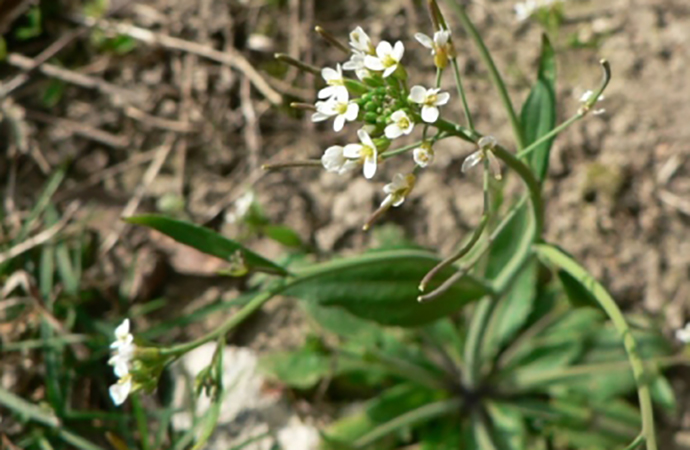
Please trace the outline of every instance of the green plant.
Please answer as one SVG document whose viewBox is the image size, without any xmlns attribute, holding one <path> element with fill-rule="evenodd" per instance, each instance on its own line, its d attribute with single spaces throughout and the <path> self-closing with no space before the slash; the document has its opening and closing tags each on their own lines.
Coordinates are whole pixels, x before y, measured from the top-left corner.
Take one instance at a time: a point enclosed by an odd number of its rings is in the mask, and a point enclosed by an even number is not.
<svg viewBox="0 0 690 450">
<path fill-rule="evenodd" d="M 361 168 L 366 179 L 374 178 L 380 163 L 412 153 L 413 170 L 399 174 L 384 187 L 385 199 L 364 225 L 365 230 L 413 193 L 415 182 L 434 158 L 434 144 L 443 139 L 459 139 L 473 148 L 462 167 L 464 172 L 477 165 L 482 168 L 484 209 L 474 230 L 455 253 L 444 259 L 432 252 L 407 245 L 374 249 L 357 256 L 317 261 L 292 230 L 274 226 L 250 203 L 247 222 L 253 232 L 263 233 L 301 253 L 283 263 L 270 260 L 213 230 L 161 215 L 143 215 L 126 219 L 129 223 L 152 228 L 180 242 L 228 262 L 228 275 L 252 275 L 250 296 L 241 309 L 212 332 L 193 341 L 162 347 L 150 343 L 156 334 L 146 330 L 135 339 L 126 320 L 116 330 L 116 342 L 110 362 L 119 381 L 109 387 L 111 396 L 118 405 L 138 390 L 152 391 L 168 364 L 208 341 L 223 345 L 225 335 L 278 294 L 297 298 L 319 327 L 340 337 L 335 345 L 316 335 L 297 351 L 270 356 L 263 362 L 268 373 L 297 390 L 309 390 L 324 379 L 333 379 L 339 389 L 357 389 L 359 396 L 368 399 L 359 413 L 339 420 L 323 432 L 325 448 L 390 448 L 415 442 L 421 448 L 466 447 L 487 449 L 640 447 L 657 450 L 652 399 L 671 410 L 674 401 L 660 369 L 685 359 L 670 356 L 668 345 L 644 320 L 636 320 L 633 328 L 605 289 L 565 252 L 543 240 L 544 212 L 542 192 L 552 141 L 563 131 L 592 112 L 612 76 L 608 63 L 602 60 L 603 80 L 598 89 L 583 96 L 573 117 L 556 126 L 555 57 L 549 39 L 544 35 L 537 80 L 518 114 L 493 58 L 462 5 L 450 2 L 469 38 L 475 43 L 505 109 L 515 140 L 515 153 L 475 127 L 456 57 L 455 40 L 435 0 L 429 0 L 434 36 L 416 35 L 421 44 L 430 49 L 437 72 L 434 88 L 411 85 L 403 62 L 404 44 L 373 43 L 359 26 L 351 34 L 349 47 L 319 27 L 316 32 L 350 58 L 342 67 L 320 69 L 280 54 L 277 59 L 322 76 L 327 84 L 315 105 L 295 103 L 294 108 L 311 111 L 315 122 L 333 119 L 336 132 L 350 122 L 362 124 L 357 143 L 330 146 L 320 160 L 292 161 L 265 167 L 270 171 L 298 166 L 319 167 L 341 175 Z M 195 447 L 201 448 L 212 431 L 224 388 L 219 383 L 220 351 L 197 378 L 197 386 L 211 392 L 214 402 Z M 441 112 L 451 95 L 441 90 L 441 74 L 452 69 L 464 115 L 463 124 L 451 122 Z M 55 415 L 0 392 L 0 402 L 45 427 L 57 428 Z M 502 199 L 502 163 L 525 184 L 522 197 Z M 151 448 L 145 415 L 137 396 L 132 396 L 141 447 Z M 422 128 L 422 140 L 399 148 L 397 138 L 411 134 L 415 126 Z M 626 396 L 632 388 L 637 390 L 639 412 Z M 180 448 L 194 439 L 193 431 L 178 444 Z M 61 420 L 61 402 L 50 403 Z M 358 79 L 343 76 L 342 69 L 354 71 Z M 131 419 L 118 412 L 114 417 L 124 422 Z"/>
</svg>

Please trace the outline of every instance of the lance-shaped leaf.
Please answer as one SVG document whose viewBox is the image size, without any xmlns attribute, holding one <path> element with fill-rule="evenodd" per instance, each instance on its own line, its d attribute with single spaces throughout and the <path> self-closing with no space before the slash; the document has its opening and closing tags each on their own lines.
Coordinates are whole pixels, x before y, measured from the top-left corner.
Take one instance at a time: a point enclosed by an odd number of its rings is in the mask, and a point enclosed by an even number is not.
<svg viewBox="0 0 690 450">
<path fill-rule="evenodd" d="M 556 120 L 556 108 L 555 85 L 556 72 L 555 61 L 555 52 L 547 36 L 544 34 L 542 40 L 542 51 L 539 66 L 538 77 L 521 111 L 521 122 L 526 146 L 534 142 L 549 132 L 554 128 Z M 547 173 L 550 151 L 554 139 L 550 139 L 537 147 L 529 156 L 529 164 L 539 180 L 543 181 Z"/>
<path fill-rule="evenodd" d="M 145 226 L 156 230 L 170 237 L 179 242 L 194 248 L 202 252 L 225 260 L 230 262 L 235 260 L 239 254 L 243 262 L 249 270 L 254 270 L 281 275 L 288 275 L 286 269 L 248 249 L 237 242 L 227 238 L 210 229 L 187 222 L 174 219 L 159 215 L 140 215 L 124 219 L 127 223 Z"/>
<path fill-rule="evenodd" d="M 316 266 L 303 272 L 285 292 L 285 294 L 325 306 L 338 306 L 359 317 L 387 325 L 402 326 L 417 326 L 429 323 L 456 311 L 468 303 L 477 300 L 488 293 L 487 288 L 473 277 L 465 276 L 444 293 L 432 301 L 421 303 L 417 301 L 419 281 L 440 261 L 437 256 L 429 252 L 413 250 L 377 252 L 330 262 Z M 441 272 L 436 280 L 444 280 L 454 273 L 453 267 Z M 438 286 L 438 282 L 429 287 L 429 292 Z"/>
</svg>

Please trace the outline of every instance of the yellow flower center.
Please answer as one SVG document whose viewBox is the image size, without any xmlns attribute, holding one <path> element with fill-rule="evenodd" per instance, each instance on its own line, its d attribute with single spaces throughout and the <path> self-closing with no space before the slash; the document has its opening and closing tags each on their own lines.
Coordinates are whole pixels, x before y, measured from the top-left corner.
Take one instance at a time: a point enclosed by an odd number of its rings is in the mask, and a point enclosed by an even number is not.
<svg viewBox="0 0 690 450">
<path fill-rule="evenodd" d="M 404 130 L 408 128 L 410 126 L 410 122 L 408 118 L 407 117 L 403 117 L 399 119 L 397 123 L 398 127 Z"/>
<path fill-rule="evenodd" d="M 399 63 L 390 55 L 385 55 L 381 60 L 381 61 L 385 68 L 391 67 Z"/>
<path fill-rule="evenodd" d="M 431 94 L 427 96 L 424 101 L 424 104 L 428 106 L 434 106 L 438 99 L 438 96 L 435 94 Z"/>
<path fill-rule="evenodd" d="M 341 78 L 335 78 L 327 81 L 327 84 L 331 86 L 343 86 L 344 84 L 344 80 Z"/>
<path fill-rule="evenodd" d="M 375 150 L 371 147 L 366 145 L 363 145 L 360 153 L 362 158 L 365 159 L 373 158 L 375 154 Z"/>
<path fill-rule="evenodd" d="M 348 104 L 343 102 L 340 102 L 336 104 L 335 108 L 336 112 L 340 115 L 342 115 L 346 113 L 348 108 Z"/>
</svg>

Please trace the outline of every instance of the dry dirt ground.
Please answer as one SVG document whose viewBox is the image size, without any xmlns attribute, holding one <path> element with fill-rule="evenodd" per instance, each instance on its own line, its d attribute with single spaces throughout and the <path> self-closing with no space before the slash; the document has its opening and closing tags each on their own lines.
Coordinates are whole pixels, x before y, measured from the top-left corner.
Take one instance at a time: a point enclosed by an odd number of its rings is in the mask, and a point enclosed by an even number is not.
<svg viewBox="0 0 690 450">
<path fill-rule="evenodd" d="M 374 38 L 403 39 L 414 82 L 432 84 L 433 70 L 425 52 L 412 38 L 415 31 L 430 32 L 426 11 L 413 0 L 320 2 L 316 0 L 261 1 L 181 0 L 148 0 L 125 5 L 108 19 L 111 26 L 140 40 L 133 51 L 121 56 L 96 50 L 85 33 L 62 51 L 62 64 L 72 72 L 52 73 L 45 66 L 11 96 L 25 112 L 30 151 L 12 163 L 10 157 L 0 160 L 3 181 L 16 169 L 16 207 L 26 210 L 49 171 L 67 159 L 72 161 L 65 184 L 58 194 L 62 206 L 77 198 L 89 211 L 89 226 L 100 234 L 106 287 L 116 289 L 133 253 L 139 254 L 136 273 L 141 274 L 128 292 L 133 302 L 141 302 L 161 292 L 180 301 L 180 311 L 235 293 L 237 283 L 214 277 L 218 264 L 141 230 L 129 230 L 115 220 L 122 214 L 157 210 L 174 210 L 183 202 L 182 216 L 233 234 L 238 229 L 224 219 L 237 198 L 252 188 L 271 220 L 289 225 L 323 252 L 361 250 L 372 243 L 372 235 L 362 233 L 359 228 L 382 198 L 381 187 L 400 167 L 411 168 L 411 161 L 394 162 L 372 181 L 307 169 L 265 174 L 260 168 L 261 163 L 319 157 L 325 147 L 344 139 L 285 108 L 282 97 L 310 102 L 315 98 L 315 80 L 274 63 L 273 52 L 286 52 L 318 66 L 333 65 L 342 56 L 319 40 L 311 30 L 317 23 L 343 39 L 356 24 L 365 27 Z M 557 37 L 559 120 L 576 112 L 578 95 L 599 83 L 598 59 L 608 58 L 615 74 L 605 98 L 606 113 L 578 123 L 556 140 L 546 187 L 548 240 L 560 243 L 597 276 L 626 308 L 652 313 L 669 335 L 690 317 L 690 85 L 690 3 L 686 0 L 631 0 L 587 1 L 569 0 L 565 10 L 566 21 Z M 481 209 L 480 179 L 460 174 L 461 159 L 473 149 L 455 140 L 438 145 L 436 162 L 421 175 L 410 200 L 384 220 L 401 225 L 410 239 L 447 254 L 477 220 Z M 516 23 L 511 2 L 476 0 L 468 8 L 505 76 L 516 105 L 522 102 L 534 77 L 541 32 L 537 23 Z M 506 143 L 512 142 L 506 117 L 476 51 L 460 30 L 456 36 L 470 103 L 479 129 Z M 290 307 L 280 305 L 264 315 L 240 338 L 260 349 L 300 343 L 299 317 Z M 64 99 L 49 109 L 36 98 L 55 75 L 67 82 Z M 690 411 L 681 401 L 682 414 L 669 425 L 677 444 L 690 446 Z M 260 238 L 249 243 L 268 256 L 278 256 L 280 247 Z M 15 53 L 1 70 L 6 78 L 27 62 Z M 56 37 L 76 28 L 77 7 L 55 31 Z M 34 58 L 48 42 L 15 50 Z M 599 46 L 576 48 L 567 44 L 573 36 Z M 674 381 L 681 394 L 689 390 L 683 371 Z M 200 325 L 165 338 L 172 339 L 201 332 Z M 462 121 L 460 108 L 452 105 L 446 112 Z M 451 91 L 450 76 L 443 83 Z"/>
</svg>

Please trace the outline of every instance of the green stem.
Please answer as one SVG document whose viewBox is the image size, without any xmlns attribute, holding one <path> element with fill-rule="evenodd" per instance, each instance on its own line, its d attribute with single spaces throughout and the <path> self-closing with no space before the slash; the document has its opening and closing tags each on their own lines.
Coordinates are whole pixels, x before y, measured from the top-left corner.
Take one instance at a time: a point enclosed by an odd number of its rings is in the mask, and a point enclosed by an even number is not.
<svg viewBox="0 0 690 450">
<path fill-rule="evenodd" d="M 578 112 L 577 114 L 573 116 L 565 122 L 553 129 L 548 133 L 544 135 L 523 150 L 517 153 L 517 158 L 522 159 L 533 151 L 537 149 L 541 144 L 547 141 L 556 136 L 576 122 L 584 116 L 584 115 Z"/>
<path fill-rule="evenodd" d="M 480 352 L 483 339 L 488 322 L 498 302 L 498 298 L 490 297 L 485 297 L 478 305 L 472 315 L 464 352 L 465 361 L 467 368 L 465 372 L 465 383 L 470 387 L 474 387 L 480 381 L 481 361 Z"/>
<path fill-rule="evenodd" d="M 213 341 L 226 334 L 241 323 L 252 314 L 257 311 L 269 300 L 292 285 L 291 283 L 286 283 L 276 288 L 259 293 L 247 304 L 239 311 L 226 320 L 220 327 L 209 333 L 193 341 L 167 348 L 163 348 L 159 351 L 161 356 L 172 356 L 177 357 L 202 345 L 208 342 Z"/>
<path fill-rule="evenodd" d="M 540 240 L 543 227 L 543 204 L 541 196 L 541 189 L 539 181 L 535 178 L 531 169 L 510 152 L 500 146 L 497 146 L 491 151 L 500 159 L 520 176 L 526 185 L 529 191 L 536 228 L 535 238 Z"/>
<path fill-rule="evenodd" d="M 466 13 L 465 8 L 456 0 L 452 0 L 448 2 L 454 9 L 458 15 L 462 25 L 473 40 L 479 51 L 482 60 L 489 70 L 489 73 L 493 83 L 497 89 L 502 102 L 507 112 L 516 141 L 518 150 L 524 149 L 524 137 L 520 123 L 515 111 L 503 80 L 499 73 L 491 55 L 482 38 L 478 31 Z"/>
<path fill-rule="evenodd" d="M 368 446 L 385 436 L 395 431 L 404 427 L 409 427 L 420 423 L 427 422 L 445 415 L 459 411 L 462 403 L 458 397 L 453 399 L 445 400 L 427 404 L 411 411 L 400 415 L 389 421 L 375 428 L 371 431 L 355 441 L 353 448 L 363 448 Z"/>
<path fill-rule="evenodd" d="M 443 119 L 439 118 L 433 125 L 438 129 L 447 133 L 448 134 L 458 137 L 468 142 L 475 143 L 483 136 L 475 131 L 466 129 L 460 125 L 447 121 Z"/>
<path fill-rule="evenodd" d="M 644 442 L 645 438 L 643 434 L 641 434 L 637 436 L 637 437 L 631 444 L 627 446 L 624 450 L 634 450 L 636 449 Z"/>
<path fill-rule="evenodd" d="M 458 94 L 462 100 L 463 108 L 468 128 L 474 132 L 475 130 L 472 117 L 467 100 L 460 73 L 459 67 L 457 62 L 457 58 L 451 58 L 451 64 L 453 68 L 453 71 Z"/>
<path fill-rule="evenodd" d="M 611 320 L 614 326 L 622 337 L 624 344 L 637 386 L 638 395 L 642 417 L 643 431 L 646 440 L 647 450 L 657 450 L 654 420 L 650 390 L 645 377 L 645 370 L 643 361 L 639 355 L 637 342 L 634 338 L 622 312 L 614 300 L 602 285 L 595 280 L 586 270 L 570 257 L 554 246 L 543 244 L 535 245 L 537 253 L 548 261 L 564 270 L 587 287 Z"/>
</svg>

